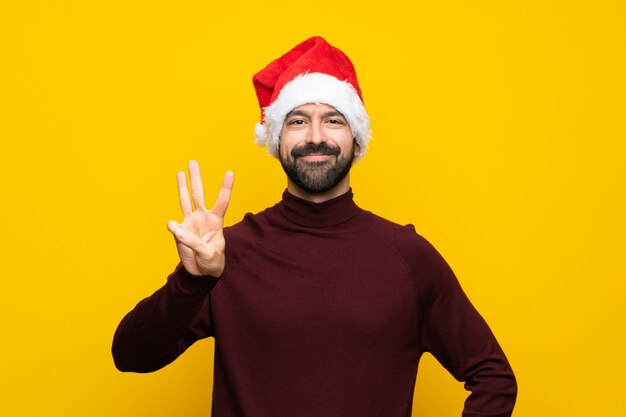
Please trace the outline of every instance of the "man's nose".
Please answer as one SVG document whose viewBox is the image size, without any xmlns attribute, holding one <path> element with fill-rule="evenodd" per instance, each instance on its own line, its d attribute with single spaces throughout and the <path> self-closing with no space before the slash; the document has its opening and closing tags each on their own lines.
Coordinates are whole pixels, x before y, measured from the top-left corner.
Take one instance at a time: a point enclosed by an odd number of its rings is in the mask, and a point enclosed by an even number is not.
<svg viewBox="0 0 626 417">
<path fill-rule="evenodd" d="M 322 128 L 321 123 L 313 121 L 310 125 L 306 139 L 306 143 L 319 144 L 326 141 L 324 133 Z"/>
</svg>

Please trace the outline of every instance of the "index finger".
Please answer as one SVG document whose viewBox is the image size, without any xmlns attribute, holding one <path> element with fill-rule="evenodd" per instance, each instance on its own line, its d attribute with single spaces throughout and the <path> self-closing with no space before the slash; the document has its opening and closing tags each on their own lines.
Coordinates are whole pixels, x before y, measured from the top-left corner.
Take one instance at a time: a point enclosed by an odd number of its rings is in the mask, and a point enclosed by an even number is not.
<svg viewBox="0 0 626 417">
<path fill-rule="evenodd" d="M 213 213 L 222 218 L 223 218 L 226 212 L 231 198 L 231 194 L 234 182 L 234 175 L 232 171 L 227 171 L 224 176 L 221 189 L 220 190 L 212 210 Z"/>
</svg>

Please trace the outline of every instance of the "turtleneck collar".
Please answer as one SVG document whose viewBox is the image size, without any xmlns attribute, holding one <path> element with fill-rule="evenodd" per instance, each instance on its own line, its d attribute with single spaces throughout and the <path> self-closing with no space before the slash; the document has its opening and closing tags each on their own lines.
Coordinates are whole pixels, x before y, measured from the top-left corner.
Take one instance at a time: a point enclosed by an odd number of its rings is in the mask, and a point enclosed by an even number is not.
<svg viewBox="0 0 626 417">
<path fill-rule="evenodd" d="M 358 210 L 358 206 L 354 203 L 352 190 L 350 188 L 346 193 L 334 198 L 321 203 L 315 203 L 295 196 L 285 190 L 282 196 L 282 200 L 278 207 L 281 213 L 291 221 L 299 225 L 309 227 L 325 227 L 334 226 L 345 222 L 357 214 Z"/>
</svg>

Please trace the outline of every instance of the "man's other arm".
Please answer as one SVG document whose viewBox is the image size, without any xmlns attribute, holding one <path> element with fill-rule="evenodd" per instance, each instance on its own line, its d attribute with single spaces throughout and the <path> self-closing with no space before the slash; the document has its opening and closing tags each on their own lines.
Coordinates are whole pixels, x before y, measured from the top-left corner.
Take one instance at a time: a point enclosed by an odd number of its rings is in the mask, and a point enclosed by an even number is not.
<svg viewBox="0 0 626 417">
<path fill-rule="evenodd" d="M 426 265 L 428 278 L 420 290 L 424 308 L 420 336 L 423 350 L 431 353 L 456 379 L 465 383 L 465 388 L 471 392 L 465 403 L 462 417 L 506 417 L 511 416 L 517 396 L 517 386 L 515 376 L 505 355 L 492 332 L 485 321 L 473 306 L 463 291 L 456 277 L 446 262 L 432 246 L 427 243 L 426 250 L 422 252 L 422 265 Z"/>
</svg>

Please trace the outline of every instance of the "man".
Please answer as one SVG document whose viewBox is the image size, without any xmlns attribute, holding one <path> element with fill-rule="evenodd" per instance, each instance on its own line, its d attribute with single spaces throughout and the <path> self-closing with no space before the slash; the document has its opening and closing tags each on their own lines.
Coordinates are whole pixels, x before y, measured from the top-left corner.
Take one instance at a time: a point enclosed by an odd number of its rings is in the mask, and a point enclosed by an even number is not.
<svg viewBox="0 0 626 417">
<path fill-rule="evenodd" d="M 471 392 L 465 404 L 464 416 L 510 416 L 516 399 L 516 382 L 507 360 L 489 328 L 466 297 L 452 271 L 435 249 L 410 226 L 399 226 L 363 210 L 353 202 L 349 173 L 352 163 L 364 155 L 369 137 L 369 126 L 354 68 L 348 57 L 318 36 L 303 42 L 256 74 L 253 79 L 263 116 L 255 131 L 259 143 L 267 145 L 269 152 L 279 158 L 289 180 L 281 202 L 255 215 L 248 214 L 236 226 L 222 228 L 233 184 L 233 173 L 227 173 L 212 211 L 204 208 L 204 195 L 198 164 L 192 160 L 189 165 L 192 205 L 183 172 L 177 176 L 183 223 L 169 221 L 168 228 L 174 235 L 181 262 L 162 288 L 139 304 L 122 321 L 114 337 L 113 354 L 117 367 L 122 371 L 150 372 L 167 365 L 198 339 L 213 336 L 216 341 L 212 415 L 219 417 L 242 416 L 328 417 L 351 416 L 393 417 L 410 416 L 417 366 L 423 352 L 431 352 Z"/>
</svg>

